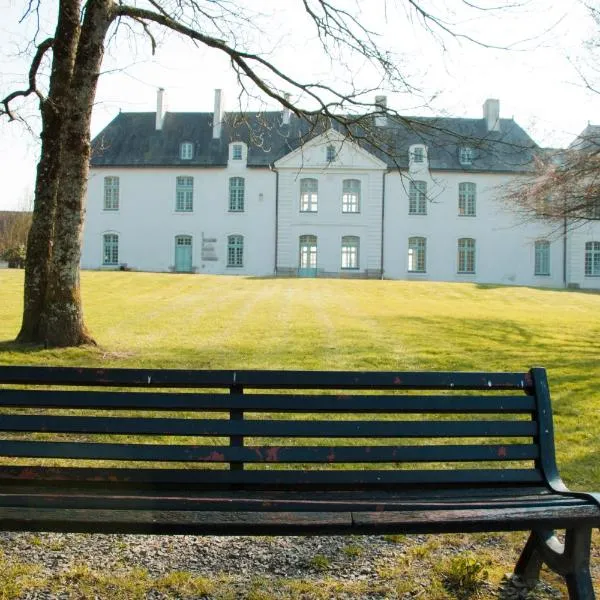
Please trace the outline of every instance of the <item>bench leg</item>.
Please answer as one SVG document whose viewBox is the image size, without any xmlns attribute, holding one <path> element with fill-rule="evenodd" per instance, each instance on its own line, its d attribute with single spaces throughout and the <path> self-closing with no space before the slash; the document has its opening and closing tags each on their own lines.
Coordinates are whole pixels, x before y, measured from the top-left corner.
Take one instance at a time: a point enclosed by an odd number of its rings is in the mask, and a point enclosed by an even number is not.
<svg viewBox="0 0 600 600">
<path fill-rule="evenodd" d="M 550 569 L 565 578 L 570 600 L 591 600 L 595 598 L 590 571 L 591 527 L 567 529 L 564 546 L 555 536 L 553 531 L 533 531 L 530 536 L 515 568 L 514 574 L 527 581 L 537 580 L 542 563 L 547 564 Z"/>
</svg>

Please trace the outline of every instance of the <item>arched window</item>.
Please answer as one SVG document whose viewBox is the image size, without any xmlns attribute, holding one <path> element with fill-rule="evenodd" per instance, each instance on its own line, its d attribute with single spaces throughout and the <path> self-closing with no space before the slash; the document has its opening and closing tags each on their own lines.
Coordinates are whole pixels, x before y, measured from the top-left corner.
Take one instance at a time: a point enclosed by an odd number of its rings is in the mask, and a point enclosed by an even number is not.
<svg viewBox="0 0 600 600">
<path fill-rule="evenodd" d="M 103 265 L 119 265 L 119 236 L 115 233 L 107 233 L 103 235 Z"/>
<path fill-rule="evenodd" d="M 426 272 L 426 238 L 422 237 L 410 237 L 408 241 L 408 272 Z"/>
<path fill-rule="evenodd" d="M 535 259 L 534 274 L 538 276 L 546 276 L 550 275 L 550 242 L 546 240 L 539 240 L 535 242 Z"/>
<path fill-rule="evenodd" d="M 304 235 L 299 237 L 299 263 L 300 269 L 317 269 L 317 237 L 313 235 Z"/>
<path fill-rule="evenodd" d="M 458 273 L 469 274 L 475 274 L 476 247 L 475 240 L 471 238 L 462 238 L 458 240 Z"/>
<path fill-rule="evenodd" d="M 242 177 L 231 177 L 229 180 L 229 212 L 244 212 L 245 187 L 245 179 Z"/>
<path fill-rule="evenodd" d="M 459 183 L 458 214 L 461 216 L 476 216 L 476 183 L 468 182 Z"/>
<path fill-rule="evenodd" d="M 355 236 L 342 236 L 341 253 L 341 269 L 359 269 L 359 246 L 360 242 L 359 237 Z"/>
<path fill-rule="evenodd" d="M 594 241 L 590 241 L 585 244 L 585 276 L 600 276 L 600 242 Z"/>
<path fill-rule="evenodd" d="M 313 178 L 304 178 L 300 180 L 300 212 L 317 212 L 318 204 L 318 180 Z"/>
<path fill-rule="evenodd" d="M 353 179 L 345 179 L 343 182 L 342 209 L 342 213 L 356 213 L 360 212 L 361 180 Z"/>
<path fill-rule="evenodd" d="M 427 211 L 426 209 L 427 205 L 427 183 L 424 181 L 411 181 L 409 185 L 409 214 L 418 214 L 425 215 Z"/>
<path fill-rule="evenodd" d="M 228 235 L 227 256 L 227 267 L 243 267 L 244 247 L 244 239 L 242 235 Z"/>
</svg>

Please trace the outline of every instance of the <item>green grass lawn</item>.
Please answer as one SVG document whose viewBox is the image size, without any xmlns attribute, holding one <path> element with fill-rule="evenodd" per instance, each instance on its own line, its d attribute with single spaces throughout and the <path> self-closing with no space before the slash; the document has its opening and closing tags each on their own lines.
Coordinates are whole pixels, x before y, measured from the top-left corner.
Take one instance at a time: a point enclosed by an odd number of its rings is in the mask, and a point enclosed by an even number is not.
<svg viewBox="0 0 600 600">
<path fill-rule="evenodd" d="M 22 271 L 0 271 L 0 361 L 4 364 L 195 368 L 218 368 L 434 370 L 522 370 L 537 364 L 548 368 L 555 415 L 558 459 L 564 479 L 577 488 L 600 490 L 600 294 L 515 287 L 499 287 L 441 283 L 307 279 L 265 279 L 114 272 L 83 272 L 82 283 L 86 322 L 99 344 L 98 348 L 52 350 L 20 348 L 11 343 L 19 328 L 22 302 Z"/>
<path fill-rule="evenodd" d="M 573 488 L 600 491 L 600 294 L 569 291 L 420 282 L 243 278 L 112 272 L 83 272 L 82 284 L 86 321 L 99 347 L 51 350 L 13 345 L 12 341 L 20 326 L 23 275 L 20 271 L 0 270 L 0 364 L 191 368 L 242 368 L 355 370 L 523 370 L 538 364 L 548 368 L 555 415 L 557 453 L 563 479 Z M 509 556 L 497 569 L 510 571 L 514 559 Z M 507 533 L 506 542 L 516 552 L 520 543 Z M 433 553 L 432 564 L 440 559 Z"/>
</svg>

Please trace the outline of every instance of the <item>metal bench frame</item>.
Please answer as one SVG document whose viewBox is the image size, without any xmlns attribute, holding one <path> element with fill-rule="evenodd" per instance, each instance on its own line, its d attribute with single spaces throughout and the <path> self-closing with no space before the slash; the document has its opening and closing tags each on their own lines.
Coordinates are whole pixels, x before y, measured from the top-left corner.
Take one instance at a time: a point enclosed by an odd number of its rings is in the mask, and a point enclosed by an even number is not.
<svg viewBox="0 0 600 600">
<path fill-rule="evenodd" d="M 521 373 L 244 371 L 101 369 L 0 366 L 0 530 L 163 534 L 302 535 L 465 532 L 522 530 L 532 531 L 514 572 L 527 580 L 537 580 L 542 562 L 565 578 L 572 600 L 594 598 L 590 569 L 591 529 L 600 525 L 600 495 L 570 492 L 561 481 L 556 465 L 550 396 L 545 370 L 538 367 Z M 564 546 L 554 535 L 556 529 L 566 529 Z"/>
</svg>

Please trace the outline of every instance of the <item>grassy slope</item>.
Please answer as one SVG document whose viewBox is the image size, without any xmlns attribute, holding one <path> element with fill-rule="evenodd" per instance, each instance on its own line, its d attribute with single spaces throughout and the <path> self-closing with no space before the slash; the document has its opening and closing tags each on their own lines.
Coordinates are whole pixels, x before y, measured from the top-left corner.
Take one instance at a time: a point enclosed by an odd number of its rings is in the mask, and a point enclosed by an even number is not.
<svg viewBox="0 0 600 600">
<path fill-rule="evenodd" d="M 20 323 L 22 272 L 0 271 L 0 364 L 49 364 L 53 365 L 227 368 L 386 369 L 520 370 L 536 364 L 548 367 L 554 403 L 558 459 L 564 479 L 574 488 L 600 490 L 600 294 L 458 284 L 376 281 L 255 279 L 124 273 L 82 273 L 82 283 L 87 323 L 100 345 L 97 349 L 48 350 L 16 347 L 11 343 Z M 509 535 L 505 540 L 515 552 L 521 542 Z M 513 557 L 498 567 L 510 570 Z M 412 579 L 405 565 L 401 578 Z M 440 558 L 433 552 L 430 564 L 435 565 Z M 499 555 L 491 560 L 504 562 Z"/>
<path fill-rule="evenodd" d="M 600 490 L 600 294 L 507 287 L 483 287 L 465 284 L 378 281 L 255 279 L 135 273 L 84 273 L 82 283 L 87 323 L 101 346 L 95 350 L 21 350 L 8 343 L 18 331 L 21 306 L 22 272 L 4 271 L 0 273 L 0 361 L 5 364 L 43 364 L 207 368 L 264 368 L 434 370 L 520 370 L 536 364 L 548 367 L 555 412 L 558 458 L 564 478 L 573 485 Z"/>
</svg>

